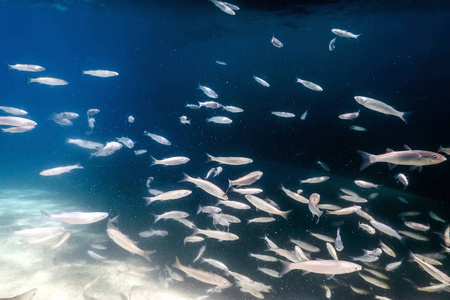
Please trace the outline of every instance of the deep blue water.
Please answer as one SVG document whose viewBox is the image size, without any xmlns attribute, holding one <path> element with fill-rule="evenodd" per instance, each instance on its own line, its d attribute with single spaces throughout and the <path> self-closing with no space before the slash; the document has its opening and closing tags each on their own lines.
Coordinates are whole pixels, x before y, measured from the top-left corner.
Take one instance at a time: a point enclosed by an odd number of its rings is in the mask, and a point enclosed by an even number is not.
<svg viewBox="0 0 450 300">
<path fill-rule="evenodd" d="M 449 126 L 448 82 L 450 77 L 449 9 L 438 2 L 428 7 L 422 2 L 406 2 L 395 7 L 385 4 L 354 2 L 280 9 L 257 3 L 235 3 L 242 8 L 235 16 L 226 15 L 206 0 L 159 4 L 155 1 L 139 2 L 117 1 L 104 4 L 61 3 L 68 11 L 59 10 L 51 3 L 28 2 L 2 3 L 0 7 L 0 56 L 5 66 L 0 72 L 0 104 L 26 109 L 39 126 L 28 134 L 1 134 L 1 186 L 18 188 L 39 187 L 67 194 L 83 195 L 91 207 L 102 207 L 113 215 L 122 214 L 122 229 L 138 232 L 147 228 L 151 220 L 148 213 L 160 213 L 169 209 L 185 209 L 194 214 L 198 204 L 213 204 L 214 199 L 188 184 L 177 184 L 184 171 L 192 176 L 204 176 L 214 164 L 206 164 L 205 151 L 214 155 L 251 157 L 255 161 L 252 166 L 227 167 L 215 183 L 225 188 L 228 178 L 236 178 L 258 168 L 265 173 L 258 186 L 264 187 L 266 195 L 281 201 L 283 210 L 295 207 L 277 190 L 281 181 L 293 190 L 298 188 L 298 180 L 324 173 L 316 163 L 318 159 L 330 165 L 332 177 L 354 179 L 361 178 L 398 190 L 403 188 L 393 177 L 399 170 L 408 174 L 411 183 L 406 192 L 437 200 L 441 214 L 449 218 L 448 200 L 450 196 L 448 163 L 426 167 L 419 174 L 401 166 L 390 172 L 385 164 L 376 164 L 363 171 L 358 170 L 361 161 L 357 149 L 380 155 L 388 147 L 399 151 L 405 144 L 414 149 L 437 151 L 440 145 L 450 147 Z M 148 153 L 139 157 L 125 147 L 110 157 L 90 158 L 87 151 L 65 143 L 65 138 L 83 138 L 104 143 L 125 135 L 137 142 L 135 149 L 148 149 Z M 155 187 L 167 190 L 182 186 L 191 188 L 194 192 L 185 203 L 156 204 L 144 210 L 145 182 L 148 176 L 155 176 Z M 280 243 L 286 243 L 298 228 L 315 228 L 307 209 L 298 206 L 288 224 L 281 220 L 262 229 L 280 236 Z M 7 69 L 5 64 L 26 63 L 46 66 L 43 75 L 68 80 L 69 86 L 53 87 L 26 83 L 26 77 L 37 75 Z M 218 103 L 243 107 L 244 113 L 238 114 L 207 110 L 189 110 L 185 104 L 209 100 L 197 87 L 199 83 L 214 89 L 219 94 Z M 407 125 L 397 118 L 376 113 L 358 105 L 353 98 L 357 94 L 382 100 L 402 111 L 413 111 Z M 220 255 L 239 271 L 245 272 L 245 245 L 208 242 L 208 247 Z M 300 291 L 310 295 L 323 289 L 311 290 L 296 286 L 294 277 L 287 277 L 273 284 L 275 292 L 266 297 L 294 299 Z M 190 232 L 173 223 L 181 238 L 166 239 L 155 246 L 161 261 L 172 261 L 181 240 Z M 47 168 L 78 163 L 84 166 L 84 170 L 58 177 L 40 177 L 39 172 Z M 175 167 L 150 166 L 150 154 L 158 158 L 179 155 L 189 156 L 189 164 Z M 72 127 L 62 127 L 49 120 L 50 114 L 70 110 L 81 114 Z M 358 40 L 338 38 L 334 52 L 327 50 L 332 28 L 342 28 L 362 35 Z M 121 75 L 111 78 L 98 78 L 79 75 L 85 69 L 104 69 L 118 71 Z M 93 133 L 89 136 L 85 112 L 92 107 L 100 109 Z M 144 130 L 163 135 L 174 144 L 170 147 L 159 145 L 143 135 Z M 232 231 L 241 236 L 261 236 L 261 228 L 236 226 Z M 325 89 L 320 93 L 309 90 L 294 81 L 297 76 L 317 83 Z M 205 119 L 214 115 L 227 115 L 234 121 L 228 126 L 206 123 Z M 337 115 L 361 109 L 360 117 L 352 122 L 340 120 Z M 296 119 L 279 119 L 269 113 L 273 110 L 295 112 Z M 390 210 L 388 197 L 373 206 L 380 216 Z M 338 186 L 329 184 L 323 188 L 322 196 L 334 198 Z M 254 74 L 270 82 L 270 88 L 262 87 L 251 78 Z M 284 43 L 284 48 L 277 49 L 269 42 L 273 34 Z M 209 217 L 198 217 L 199 227 L 211 226 Z M 180 124 L 178 118 L 186 114 L 192 121 L 192 126 Z M 367 127 L 367 132 L 349 131 L 349 124 Z M 262 251 L 266 245 L 256 238 L 254 247 Z M 327 218 L 321 228 L 331 228 L 332 219 Z M 391 294 L 401 300 L 405 288 Z M 306 109 L 309 117 L 303 122 L 298 118 Z M 241 214 L 243 219 L 256 215 L 254 211 Z M 255 274 L 255 279 L 270 281 L 265 275 Z M 132 125 L 126 121 L 129 114 L 137 119 Z M 227 61 L 227 66 L 217 65 L 214 60 Z M 362 247 L 355 239 L 354 251 Z M 223 297 L 233 297 L 236 289 Z M 307 194 L 316 191 L 306 187 Z M 304 276 L 306 281 L 318 279 Z"/>
</svg>

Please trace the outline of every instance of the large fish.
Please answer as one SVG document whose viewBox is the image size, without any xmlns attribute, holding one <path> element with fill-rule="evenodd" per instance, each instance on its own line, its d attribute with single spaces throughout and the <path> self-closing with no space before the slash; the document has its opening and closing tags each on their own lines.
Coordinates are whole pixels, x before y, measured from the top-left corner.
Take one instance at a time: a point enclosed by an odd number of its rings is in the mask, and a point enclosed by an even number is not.
<svg viewBox="0 0 450 300">
<path fill-rule="evenodd" d="M 417 167 L 421 170 L 422 166 L 429 165 L 433 165 L 441 163 L 447 160 L 444 156 L 435 152 L 420 150 L 413 150 L 405 145 L 404 147 L 405 151 L 394 151 L 388 148 L 386 154 L 374 155 L 357 149 L 358 154 L 362 157 L 363 161 L 359 169 L 362 170 L 377 162 L 384 162 L 388 163 L 390 169 L 394 168 L 397 165 L 407 165 L 413 167 Z"/>
<path fill-rule="evenodd" d="M 34 296 L 36 294 L 37 290 L 38 289 L 34 288 L 24 293 L 11 298 L 0 298 L 0 300 L 31 300 Z"/>
<path fill-rule="evenodd" d="M 362 270 L 362 267 L 360 265 L 350 262 L 339 260 L 312 260 L 294 263 L 291 263 L 280 260 L 282 268 L 278 276 L 282 276 L 294 269 L 302 270 L 313 273 L 333 275 L 340 274 L 345 274 L 354 272 Z"/>
<path fill-rule="evenodd" d="M 371 110 L 379 112 L 384 114 L 391 115 L 398 117 L 407 124 L 407 116 L 411 114 L 411 112 L 402 112 L 398 111 L 392 107 L 381 101 L 366 97 L 360 96 L 355 96 L 354 99 L 360 104 Z"/>
</svg>

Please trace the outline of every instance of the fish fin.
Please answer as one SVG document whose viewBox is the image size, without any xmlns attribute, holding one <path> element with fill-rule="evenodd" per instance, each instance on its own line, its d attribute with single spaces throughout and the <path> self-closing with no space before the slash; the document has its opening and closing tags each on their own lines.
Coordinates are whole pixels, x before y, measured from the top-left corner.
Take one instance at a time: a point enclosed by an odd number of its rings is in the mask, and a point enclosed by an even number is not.
<svg viewBox="0 0 450 300">
<path fill-rule="evenodd" d="M 183 175 L 184 177 L 178 182 L 190 182 L 190 178 L 191 179 L 193 178 L 191 177 L 185 173 L 183 171 Z"/>
<path fill-rule="evenodd" d="M 111 219 L 110 220 L 111 223 L 117 223 L 118 225 L 118 220 L 120 215 L 117 215 L 117 216 Z"/>
<path fill-rule="evenodd" d="M 311 272 L 303 270 L 302 272 L 302 276 L 309 274 Z"/>
<path fill-rule="evenodd" d="M 198 205 L 198 209 L 196 214 L 198 214 L 196 215 L 200 214 L 202 207 L 201 205 Z"/>
<path fill-rule="evenodd" d="M 8 71 L 12 69 L 11 65 L 9 64 L 7 64 L 7 69 Z"/>
<path fill-rule="evenodd" d="M 157 159 L 152 156 L 151 157 L 152 161 L 151 166 L 158 164 L 157 163 Z"/>
<path fill-rule="evenodd" d="M 27 76 L 26 79 L 26 83 L 28 84 L 34 82 L 33 78 Z"/>
<path fill-rule="evenodd" d="M 284 214 L 280 215 L 287 221 L 288 219 L 288 215 L 294 210 L 289 210 L 282 213 Z"/>
<path fill-rule="evenodd" d="M 280 183 L 279 189 L 284 190 L 285 188 L 283 184 L 284 183 Z"/>
<path fill-rule="evenodd" d="M 360 168 L 360 170 L 362 170 L 368 167 L 374 163 L 372 160 L 372 159 L 374 156 L 375 155 L 359 150 L 357 150 L 357 152 L 361 157 L 363 161 L 362 162 Z"/>
<path fill-rule="evenodd" d="M 41 211 L 41 218 L 40 223 L 46 223 L 50 221 L 51 219 L 51 215 L 48 213 L 42 210 Z"/>
<path fill-rule="evenodd" d="M 146 202 L 146 206 L 150 205 L 154 200 L 153 201 L 153 197 L 143 197 L 143 198 Z"/>
<path fill-rule="evenodd" d="M 155 219 L 153 222 L 153 224 L 154 224 L 159 221 L 160 217 L 159 219 L 159 215 L 155 214 L 153 214 L 153 215 Z"/>
<path fill-rule="evenodd" d="M 328 280 L 332 279 L 335 275 L 336 274 L 326 274 L 325 276 L 327 280 Z"/>
<path fill-rule="evenodd" d="M 405 124 L 408 124 L 407 119 L 413 112 L 404 112 L 400 117 L 401 120 L 405 122 Z"/>
<path fill-rule="evenodd" d="M 144 251 L 144 255 L 143 256 L 147 261 L 152 262 L 150 255 L 152 255 L 152 254 L 156 252 L 154 251 Z"/>
<path fill-rule="evenodd" d="M 391 163 L 387 163 L 388 165 L 389 170 L 391 170 L 397 166 L 396 164 Z"/>
<path fill-rule="evenodd" d="M 386 148 L 386 153 L 390 153 L 395 151 L 394 150 L 390 148 Z"/>
<path fill-rule="evenodd" d="M 281 264 L 281 269 L 278 275 L 280 277 L 284 276 L 286 274 L 291 271 L 290 265 L 292 265 L 289 262 L 279 259 L 279 261 Z"/>
<path fill-rule="evenodd" d="M 199 234 L 199 229 L 197 227 L 193 226 L 192 228 L 193 232 L 191 236 L 194 236 Z"/>
<path fill-rule="evenodd" d="M 404 145 L 403 146 L 404 151 L 405 150 L 412 151 L 412 149 L 408 146 L 406 144 Z"/>
<path fill-rule="evenodd" d="M 205 153 L 207 156 L 207 161 L 205 162 L 209 162 L 213 161 L 213 158 L 215 158 L 211 155 L 207 153 Z"/>
<path fill-rule="evenodd" d="M 226 191 L 224 192 L 227 193 L 229 189 L 233 186 L 232 180 L 228 179 L 228 182 L 229 184 Z"/>
<path fill-rule="evenodd" d="M 175 258 L 175 263 L 171 266 L 178 269 L 179 269 L 183 266 L 182 265 L 179 260 L 177 256 Z"/>
<path fill-rule="evenodd" d="M 411 171 L 417 170 L 419 172 L 423 171 L 422 170 L 422 166 L 412 166 L 408 169 Z"/>
</svg>

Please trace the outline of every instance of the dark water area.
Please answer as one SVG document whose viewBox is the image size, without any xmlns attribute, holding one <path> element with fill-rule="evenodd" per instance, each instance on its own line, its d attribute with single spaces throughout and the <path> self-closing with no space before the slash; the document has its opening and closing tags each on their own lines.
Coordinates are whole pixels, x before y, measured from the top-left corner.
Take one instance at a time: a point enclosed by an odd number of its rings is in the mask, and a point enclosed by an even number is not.
<svg viewBox="0 0 450 300">
<path fill-rule="evenodd" d="M 231 225 L 230 231 L 248 239 L 249 243 L 206 241 L 208 255 L 259 281 L 272 282 L 273 290 L 265 299 L 299 299 L 322 299 L 324 276 L 311 274 L 300 277 L 292 272 L 278 281 L 256 271 L 256 262 L 248 259 L 248 251 L 262 253 L 266 246 L 261 237 L 265 231 L 279 246 L 293 248 L 288 239 L 304 237 L 309 229 L 334 236 L 339 219 L 348 257 L 361 255 L 361 249 L 377 248 L 378 239 L 366 240 L 356 218 L 324 216 L 316 226 L 306 205 L 294 203 L 279 190 L 280 182 L 293 191 L 299 188 L 298 180 L 328 174 L 332 179 L 322 185 L 303 187 L 305 195 L 320 192 L 323 202 L 344 204 L 337 196 L 341 187 L 356 190 L 352 180 L 361 179 L 383 185 L 379 196 L 366 210 L 395 227 L 403 226 L 398 213 L 412 209 L 424 212 L 424 222 L 435 222 L 427 217 L 428 210 L 434 210 L 445 219 L 450 219 L 448 162 L 423 168 L 422 172 L 410 171 L 404 165 L 389 171 L 385 163 L 379 163 L 359 172 L 361 161 L 356 149 L 379 155 L 387 148 L 401 150 L 405 144 L 416 150 L 438 151 L 439 146 L 450 146 L 448 88 L 450 76 L 449 5 L 444 1 L 400 1 L 390 5 L 382 1 L 253 1 L 234 3 L 242 8 L 233 17 L 206 1 L 83 1 L 47 2 L 35 1 L 1 2 L 0 7 L 1 43 L 0 104 L 25 109 L 38 124 L 35 130 L 19 134 L 4 133 L 0 137 L 2 175 L 0 185 L 5 188 L 42 188 L 84 199 L 86 207 L 107 210 L 111 216 L 120 214 L 121 230 L 138 240 L 138 232 L 148 229 L 152 221 L 151 215 L 170 210 L 183 210 L 195 216 L 199 204 L 214 205 L 217 200 L 188 183 L 178 183 L 185 174 L 204 177 L 216 163 L 206 163 L 206 155 L 251 157 L 255 162 L 249 166 L 224 166 L 224 172 L 212 182 L 225 189 L 228 179 L 235 179 L 257 169 L 263 171 L 265 176 L 255 185 L 264 189 L 264 196 L 275 200 L 283 210 L 295 209 L 287 223 L 281 219 L 266 225 Z M 192 231 L 173 221 L 161 221 L 154 227 L 170 231 L 168 238 L 140 241 L 141 248 L 158 250 L 154 260 L 170 265 L 177 254 L 185 265 L 196 255 L 199 245 L 182 246 L 182 240 Z M 91 158 L 88 151 L 66 143 L 66 138 L 79 138 L 105 143 L 123 136 L 131 138 L 137 145 L 131 150 L 124 147 L 112 156 Z M 163 190 L 186 188 L 194 191 L 188 198 L 170 203 L 156 203 L 147 208 L 141 197 L 148 196 L 145 183 L 149 176 L 155 177 L 154 187 Z M 210 100 L 197 88 L 200 83 L 219 93 L 218 103 L 243 107 L 244 113 L 234 114 L 221 110 L 189 110 L 185 105 Z M 379 99 L 401 111 L 413 112 L 406 124 L 396 117 L 383 115 L 361 106 L 352 98 L 358 95 Z M 413 278 L 418 267 L 410 263 L 390 281 L 392 299 L 422 299 L 407 294 L 411 286 L 402 277 Z M 416 245 L 389 240 L 402 257 L 407 257 L 408 250 L 437 251 L 440 240 L 435 236 L 430 243 L 414 249 Z M 151 166 L 150 154 L 159 159 L 172 156 L 188 156 L 190 163 L 176 167 Z M 85 168 L 62 176 L 41 177 L 41 170 L 79 163 Z M 71 110 L 81 116 L 69 127 L 60 126 L 50 119 L 51 114 Z M 335 51 L 328 51 L 328 44 L 333 37 L 332 28 L 341 28 L 361 35 L 358 40 L 337 38 Z M 27 77 L 42 76 L 66 79 L 69 85 L 51 87 L 27 82 Z M 47 71 L 38 74 L 7 70 L 7 65 L 17 63 L 44 65 Z M 87 69 L 115 70 L 121 75 L 111 78 L 98 78 L 80 74 Z M 91 108 L 100 108 L 92 134 L 88 135 L 86 111 Z M 144 130 L 161 135 L 173 142 L 171 147 L 160 145 L 143 135 Z M 317 93 L 296 82 L 297 77 L 318 83 L 325 91 Z M 252 298 L 230 288 L 217 296 L 222 299 Z M 229 116 L 234 122 L 226 126 L 206 122 L 211 116 Z M 211 227 L 211 217 L 200 215 L 194 218 L 198 228 Z M 399 172 L 406 173 L 410 183 L 406 190 L 393 177 Z M 353 121 L 339 120 L 338 115 L 360 110 L 360 116 Z M 297 114 L 293 119 L 276 118 L 270 111 L 286 111 Z M 262 215 L 253 210 L 235 213 L 243 220 Z M 348 274 L 338 279 L 364 284 L 358 275 Z M 273 35 L 284 43 L 284 48 L 276 48 L 269 42 Z M 254 75 L 267 80 L 271 88 L 264 88 L 253 79 Z M 333 299 L 347 297 L 348 289 L 335 290 Z M 184 114 L 192 121 L 192 125 L 181 125 L 178 118 Z M 411 207 L 396 200 L 398 194 L 410 199 Z M 318 159 L 331 167 L 330 175 L 317 164 Z M 351 125 L 364 126 L 367 132 L 349 131 Z M 148 153 L 137 157 L 132 150 L 147 148 Z M 307 109 L 308 115 L 304 122 L 299 118 Z M 129 115 L 135 116 L 135 123 L 126 122 Z M 434 299 L 445 299 L 445 295 L 433 294 Z M 443 231 L 443 225 L 434 223 L 437 231 Z M 364 296 L 352 295 L 353 299 L 369 299 Z M 216 64 L 216 60 L 227 62 L 226 66 Z M 329 259 L 323 249 L 321 258 Z"/>
</svg>

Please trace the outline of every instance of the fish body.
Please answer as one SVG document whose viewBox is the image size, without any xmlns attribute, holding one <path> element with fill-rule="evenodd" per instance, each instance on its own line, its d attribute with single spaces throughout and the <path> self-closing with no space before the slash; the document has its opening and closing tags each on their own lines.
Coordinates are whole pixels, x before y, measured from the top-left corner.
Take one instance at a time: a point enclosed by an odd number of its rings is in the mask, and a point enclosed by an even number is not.
<svg viewBox="0 0 450 300">
<path fill-rule="evenodd" d="M 259 171 L 255 171 L 246 175 L 234 180 L 228 180 L 229 184 L 229 188 L 233 186 L 245 186 L 250 185 L 257 181 L 263 176 L 263 172 Z"/>
<path fill-rule="evenodd" d="M 235 15 L 235 13 L 233 9 L 224 3 L 227 3 L 225 2 L 224 2 L 216 0 L 209 0 L 209 1 L 213 2 L 215 6 L 222 10 L 224 12 L 230 15 Z"/>
<path fill-rule="evenodd" d="M 272 217 L 256 217 L 258 218 L 254 218 L 247 221 L 247 224 L 254 223 L 268 223 L 276 221 L 276 219 Z"/>
<path fill-rule="evenodd" d="M 187 116 L 181 116 L 180 118 L 179 116 L 180 123 L 183 124 L 187 124 L 191 125 L 191 120 L 188 120 Z"/>
<path fill-rule="evenodd" d="M 404 189 L 405 188 L 408 186 L 409 182 L 407 177 L 403 173 L 399 173 L 394 176 L 394 178 L 395 178 L 404 185 Z"/>
<path fill-rule="evenodd" d="M 101 111 L 98 109 L 89 109 L 87 112 L 87 116 L 91 116 L 99 113 Z"/>
<path fill-rule="evenodd" d="M 65 166 L 59 167 L 54 168 L 45 170 L 41 172 L 40 173 L 41 176 L 54 176 L 59 175 L 70 172 L 71 171 L 75 169 L 85 169 L 80 164 L 76 164 L 76 165 Z"/>
<path fill-rule="evenodd" d="M 282 48 L 283 47 L 283 43 L 273 36 L 272 37 L 271 42 L 274 46 L 278 48 Z"/>
<path fill-rule="evenodd" d="M 183 182 L 189 182 L 194 184 L 198 187 L 205 191 L 207 193 L 220 199 L 224 200 L 228 200 L 228 197 L 224 191 L 217 186 L 210 182 L 202 179 L 200 178 L 194 178 L 184 173 L 184 178 L 180 181 Z"/>
<path fill-rule="evenodd" d="M 220 65 L 226 66 L 228 64 L 226 62 L 217 60 L 215 62 Z"/>
<path fill-rule="evenodd" d="M 289 214 L 292 210 L 286 211 L 282 211 L 276 208 L 262 199 L 252 195 L 245 195 L 245 198 L 253 205 L 260 210 L 264 211 L 270 214 L 274 214 L 282 216 L 286 221 Z"/>
<path fill-rule="evenodd" d="M 414 262 L 415 262 L 424 270 L 430 275 L 437 280 L 444 284 L 449 285 L 450 285 L 450 277 L 432 265 L 424 261 L 417 257 L 414 253 L 410 253 L 410 255 Z"/>
<path fill-rule="evenodd" d="M 63 222 L 69 224 L 90 224 L 98 222 L 108 217 L 108 213 L 104 212 L 77 212 L 57 214 L 51 215 L 45 211 L 41 211 L 42 217 L 41 222 L 44 223 L 50 221 L 58 221 Z"/>
<path fill-rule="evenodd" d="M 152 166 L 155 165 L 174 166 L 185 164 L 191 160 L 187 157 L 180 156 L 176 156 L 174 157 L 165 158 L 160 160 L 153 158 L 152 156 L 153 163 L 152 161 Z"/>
<path fill-rule="evenodd" d="M 253 76 L 253 79 L 257 82 L 266 87 L 270 87 L 270 84 L 266 81 L 256 76 Z"/>
<path fill-rule="evenodd" d="M 303 121 L 307 118 L 308 112 L 308 110 L 307 110 L 301 115 L 300 119 Z"/>
<path fill-rule="evenodd" d="M 213 123 L 227 125 L 232 123 L 233 122 L 230 118 L 222 116 L 214 116 L 216 117 L 207 118 L 206 120 L 208 123 L 211 122 Z"/>
<path fill-rule="evenodd" d="M 273 111 L 270 113 L 272 114 L 279 117 L 286 118 L 291 118 L 295 117 L 295 114 L 287 112 Z"/>
<path fill-rule="evenodd" d="M 314 177 L 303 180 L 300 180 L 300 184 L 306 184 L 304 183 L 310 184 L 314 184 L 321 183 L 326 181 L 331 177 L 327 176 L 321 176 L 319 177 Z"/>
<path fill-rule="evenodd" d="M 216 274 L 198 269 L 197 269 L 182 265 L 179 261 L 177 257 L 176 256 L 175 261 L 175 262 L 172 266 L 182 271 L 191 277 L 203 282 L 214 285 L 219 286 L 222 288 L 226 288 L 231 286 L 232 285 L 227 279 L 220 276 Z"/>
<path fill-rule="evenodd" d="M 367 131 L 367 129 L 361 126 L 351 125 L 353 126 L 349 126 L 349 128 L 350 130 L 362 132 Z"/>
<path fill-rule="evenodd" d="M 217 239 L 223 241 L 232 241 L 240 239 L 238 235 L 229 232 L 216 230 L 212 230 L 206 229 L 207 230 L 199 229 L 193 226 L 193 235 L 197 235 L 201 234 L 211 238 Z"/>
<path fill-rule="evenodd" d="M 301 83 L 301 84 L 309 89 L 316 91 L 320 91 L 319 92 L 323 91 L 323 88 L 316 84 L 312 82 L 300 79 L 301 78 L 296 78 L 296 82 Z"/>
<path fill-rule="evenodd" d="M 64 231 L 64 227 L 39 227 L 41 228 L 23 229 L 25 230 L 14 231 L 11 233 L 15 236 L 31 239 L 34 238 L 41 238 L 46 236 L 53 235 L 59 232 L 63 232 Z"/>
<path fill-rule="evenodd" d="M 9 65 L 8 63 L 8 69 L 11 70 L 11 69 L 16 70 L 28 72 L 40 72 L 45 71 L 45 68 L 41 66 L 37 65 L 27 64 L 19 64 Z"/>
<path fill-rule="evenodd" d="M 4 133 L 22 133 L 30 131 L 34 129 L 36 127 L 34 126 L 14 126 L 6 128 L 1 128 L 3 134 Z"/>
<path fill-rule="evenodd" d="M 104 77 L 102 78 L 118 76 L 119 74 L 118 72 L 106 70 L 88 70 L 86 71 L 82 71 L 82 74 L 85 75 L 89 75 L 97 77 Z"/>
<path fill-rule="evenodd" d="M 135 155 L 138 155 L 136 156 L 141 155 L 147 153 L 148 151 L 144 149 L 140 149 L 142 150 L 136 150 L 134 151 Z"/>
<path fill-rule="evenodd" d="M 336 38 L 332 38 L 334 39 L 330 40 L 328 48 L 329 48 L 329 51 L 333 51 L 335 48 L 335 44 Z"/>
<path fill-rule="evenodd" d="M 374 235 L 376 232 L 374 228 L 367 224 L 359 222 L 359 228 L 363 229 L 363 230 L 372 235 Z"/>
<path fill-rule="evenodd" d="M 342 240 L 340 234 L 340 228 L 338 228 L 337 231 L 337 233 L 335 241 L 334 240 L 336 250 L 338 251 L 342 251 L 344 248 Z"/>
<path fill-rule="evenodd" d="M 168 231 L 160 230 L 151 229 L 151 230 L 144 231 L 139 233 L 139 237 L 140 236 L 144 238 L 147 238 L 155 236 L 161 236 L 163 237 L 168 235 Z"/>
<path fill-rule="evenodd" d="M 221 164 L 232 165 L 243 165 L 252 163 L 253 161 L 252 159 L 244 157 L 215 157 L 207 153 L 206 152 L 207 158 L 207 162 L 213 161 L 217 162 Z"/>
<path fill-rule="evenodd" d="M 288 196 L 294 200 L 301 203 L 305 204 L 309 204 L 309 200 L 306 198 L 302 196 L 298 193 L 296 193 L 292 191 L 287 189 L 281 183 L 280 188 L 287 196 Z"/>
<path fill-rule="evenodd" d="M 350 206 L 352 207 L 348 207 L 332 211 L 328 211 L 328 214 L 337 215 L 346 215 L 350 214 L 355 213 L 360 210 L 361 210 L 361 206 Z"/>
<path fill-rule="evenodd" d="M 243 109 L 235 106 L 222 106 L 223 109 L 229 112 L 234 113 L 240 113 L 244 111 Z"/>
<path fill-rule="evenodd" d="M 208 87 L 204 86 L 203 86 L 199 84 L 198 89 L 202 90 L 206 96 L 210 97 L 211 98 L 218 98 L 218 94 L 215 91 Z M 200 106 L 201 108 L 201 103 Z"/>
<path fill-rule="evenodd" d="M 407 119 L 406 119 L 409 114 L 412 114 L 409 112 L 402 112 L 398 111 L 391 106 L 390 106 L 385 103 L 375 99 L 361 96 L 355 96 L 354 99 L 360 104 L 371 110 L 385 114 L 390 115 L 392 115 L 398 117 L 407 124 Z"/>
<path fill-rule="evenodd" d="M 38 78 L 28 78 L 28 83 L 32 83 L 34 82 L 47 85 L 54 86 L 61 86 L 66 85 L 69 83 L 66 81 L 61 79 L 49 77 L 40 77 Z"/>
<path fill-rule="evenodd" d="M 408 147 L 407 150 L 401 151 L 395 151 L 388 149 L 387 153 L 377 155 L 371 154 L 357 149 L 358 154 L 362 157 L 363 161 L 360 167 L 360 171 L 364 169 L 375 163 L 384 162 L 390 164 L 390 170 L 397 165 L 406 165 L 414 167 L 419 167 L 438 164 L 447 160 L 443 155 L 433 152 L 421 150 L 412 150 Z"/>
<path fill-rule="evenodd" d="M 95 157 L 108 156 L 114 154 L 114 152 L 115 152 L 121 149 L 124 146 L 120 143 L 116 142 L 109 142 L 102 148 L 97 150 L 97 152 L 91 154 L 91 157 Z"/>
<path fill-rule="evenodd" d="M 145 197 L 143 198 L 147 201 L 147 205 L 151 204 L 152 202 L 159 201 L 164 201 L 178 199 L 185 197 L 191 194 L 193 192 L 190 190 L 173 190 L 171 191 L 165 192 L 160 194 L 153 197 Z"/>
<path fill-rule="evenodd" d="M 208 172 L 205 178 L 206 181 L 210 176 L 214 176 L 212 177 L 214 178 L 220 174 L 223 170 L 223 168 L 219 166 L 220 167 L 215 168 L 211 168 Z"/>
<path fill-rule="evenodd" d="M 338 29 L 332 29 L 331 31 L 335 34 L 340 37 L 349 38 L 357 39 L 361 34 L 356 35 L 350 32 L 344 30 Z"/>
<path fill-rule="evenodd" d="M 171 142 L 165 138 L 159 135 L 153 134 L 146 131 L 144 131 L 144 135 L 145 135 L 151 138 L 158 143 L 163 145 L 170 146 L 171 146 Z"/>
<path fill-rule="evenodd" d="M 128 148 L 130 148 L 130 149 L 134 147 L 135 143 L 130 139 L 126 137 L 122 137 L 120 138 L 116 138 L 118 142 L 122 143 L 124 145 Z"/>
<path fill-rule="evenodd" d="M 160 219 L 183 219 L 189 217 L 189 214 L 185 212 L 181 211 L 168 211 L 170 212 L 166 212 L 160 215 L 154 214 L 153 215 L 155 218 L 154 223 L 158 222 Z"/>
<path fill-rule="evenodd" d="M 330 167 L 325 163 L 321 161 L 317 161 L 317 165 L 318 163 L 325 171 L 330 172 Z"/>
<path fill-rule="evenodd" d="M 399 240 L 401 240 L 402 239 L 400 235 L 394 229 L 387 225 L 382 223 L 375 220 L 371 220 L 370 222 L 372 226 L 381 232 L 382 232 L 388 235 L 396 238 Z"/>
<path fill-rule="evenodd" d="M 339 115 L 339 119 L 348 120 L 352 120 L 358 117 L 359 115 L 359 111 L 357 112 L 347 113 Z"/>
<path fill-rule="evenodd" d="M 207 108 L 213 109 L 217 109 L 223 106 L 219 103 L 215 101 L 206 101 L 204 102 L 198 102 L 198 108 L 204 107 Z"/>
<path fill-rule="evenodd" d="M 320 201 L 320 195 L 317 193 L 312 193 L 309 198 L 308 205 L 309 209 L 313 216 L 313 217 L 316 216 L 318 217 L 316 223 L 318 223 L 323 213 L 317 206 Z"/>
<path fill-rule="evenodd" d="M 0 116 L 0 125 L 14 126 L 18 127 L 29 126 L 35 126 L 38 124 L 34 121 L 29 119 L 19 117 L 9 116 Z"/>
<path fill-rule="evenodd" d="M 282 268 L 279 274 L 281 277 L 292 270 L 296 269 L 305 271 L 313 273 L 322 274 L 334 275 L 339 274 L 346 274 L 356 272 L 362 270 L 362 268 L 360 265 L 350 262 L 339 260 L 311 260 L 307 261 L 299 262 L 295 263 L 291 263 L 280 261 L 282 265 Z"/>
<path fill-rule="evenodd" d="M 363 188 L 378 188 L 381 186 L 379 185 L 373 184 L 373 183 L 361 180 L 355 180 L 354 183 L 360 187 Z"/>
<path fill-rule="evenodd" d="M 2 110 L 7 113 L 14 115 L 26 115 L 29 113 L 24 110 L 12 107 L 2 106 L 0 106 L 0 110 Z"/>
</svg>

